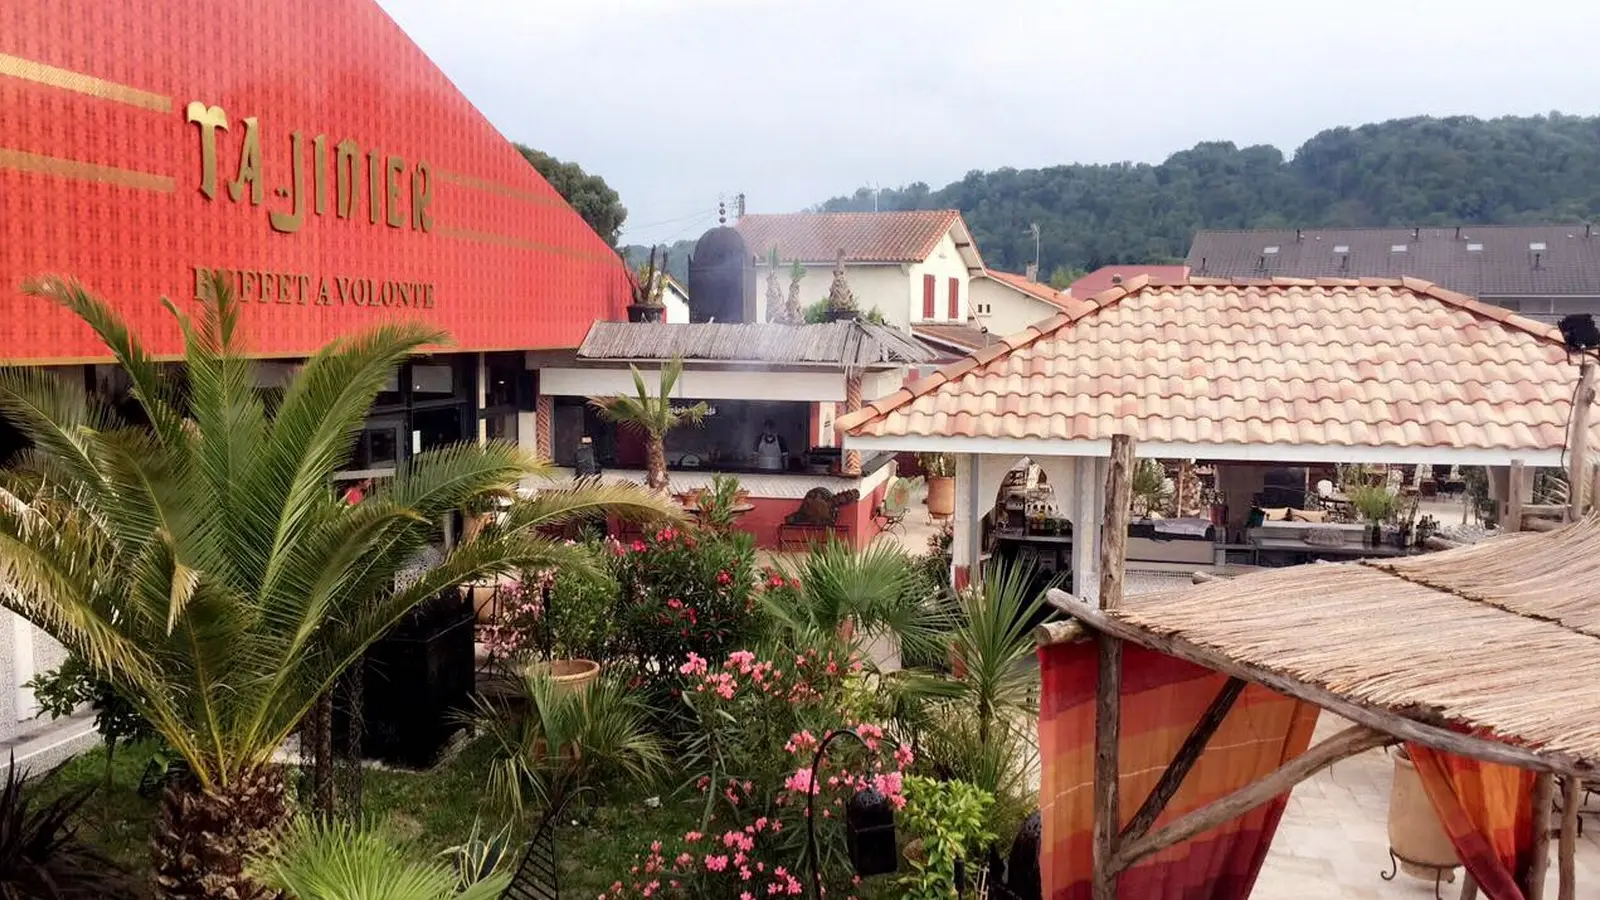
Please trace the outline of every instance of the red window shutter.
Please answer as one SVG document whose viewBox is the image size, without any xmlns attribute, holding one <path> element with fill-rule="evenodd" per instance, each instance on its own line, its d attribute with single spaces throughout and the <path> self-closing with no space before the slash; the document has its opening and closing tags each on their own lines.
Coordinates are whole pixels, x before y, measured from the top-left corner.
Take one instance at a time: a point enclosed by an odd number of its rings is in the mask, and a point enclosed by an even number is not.
<svg viewBox="0 0 1600 900">
<path fill-rule="evenodd" d="M 923 304 L 922 317 L 926 320 L 934 320 L 936 307 L 936 279 L 934 275 L 928 273 L 924 278 Z"/>
<path fill-rule="evenodd" d="M 960 280 L 954 276 L 949 279 L 949 318 L 953 321 L 960 321 L 959 303 L 960 299 Z"/>
</svg>

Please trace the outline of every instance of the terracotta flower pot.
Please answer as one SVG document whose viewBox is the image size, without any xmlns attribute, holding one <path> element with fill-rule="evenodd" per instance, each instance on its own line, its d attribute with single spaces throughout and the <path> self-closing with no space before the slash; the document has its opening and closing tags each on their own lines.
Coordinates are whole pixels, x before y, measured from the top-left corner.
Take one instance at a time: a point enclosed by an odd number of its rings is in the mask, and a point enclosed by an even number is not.
<svg viewBox="0 0 1600 900">
<path fill-rule="evenodd" d="M 566 691 L 579 690 L 598 679 L 602 668 L 598 662 L 585 659 L 557 659 L 547 662 L 536 662 L 527 666 L 525 673 L 532 676 L 541 675 L 549 676 L 559 690 Z"/>
<path fill-rule="evenodd" d="M 1390 848 L 1403 862 L 1402 870 L 1414 876 L 1432 879 L 1432 872 L 1417 867 L 1451 868 L 1460 865 L 1456 852 L 1440 823 L 1413 764 L 1402 748 L 1394 753 L 1394 774 L 1387 825 Z"/>
<path fill-rule="evenodd" d="M 955 499 L 955 478 L 950 476 L 934 476 L 927 479 L 928 488 L 926 501 L 929 514 L 938 517 L 948 517 L 953 515 Z"/>
</svg>

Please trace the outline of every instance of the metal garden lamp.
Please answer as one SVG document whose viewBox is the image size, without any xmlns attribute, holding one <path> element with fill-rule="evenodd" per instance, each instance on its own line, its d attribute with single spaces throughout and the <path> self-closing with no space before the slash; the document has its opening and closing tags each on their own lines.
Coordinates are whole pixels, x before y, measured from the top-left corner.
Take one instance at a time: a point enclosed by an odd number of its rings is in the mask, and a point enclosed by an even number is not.
<svg viewBox="0 0 1600 900">
<path fill-rule="evenodd" d="M 863 878 L 898 871 L 898 857 L 893 808 L 886 796 L 869 786 L 857 791 L 846 805 L 845 818 L 847 848 L 854 871 Z M 822 876 L 819 847 L 817 843 L 814 801 L 819 790 L 816 786 L 818 769 L 827 749 L 836 739 L 848 736 L 866 748 L 866 743 L 853 729 L 839 729 L 825 735 L 815 753 L 810 771 L 812 788 L 807 795 L 807 860 L 811 868 L 810 891 L 813 898 L 820 898 Z"/>
</svg>

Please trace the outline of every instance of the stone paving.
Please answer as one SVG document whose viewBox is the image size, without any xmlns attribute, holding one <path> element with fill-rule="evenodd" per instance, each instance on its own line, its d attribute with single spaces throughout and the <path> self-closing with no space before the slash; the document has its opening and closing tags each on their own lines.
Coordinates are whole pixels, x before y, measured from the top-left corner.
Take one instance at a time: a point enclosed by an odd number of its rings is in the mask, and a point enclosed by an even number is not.
<svg viewBox="0 0 1600 900">
<path fill-rule="evenodd" d="M 1384 750 L 1374 750 L 1336 764 L 1293 790 L 1277 835 L 1252 896 L 1261 900 L 1398 900 L 1431 898 L 1434 893 L 1434 883 L 1402 874 L 1389 883 L 1378 876 L 1390 869 L 1386 823 L 1393 762 Z M 1600 799 L 1599 795 L 1588 802 L 1585 829 L 1578 846 L 1577 884 L 1579 897 L 1600 897 Z M 1321 740 L 1350 724 L 1339 717 L 1324 711 L 1319 721 L 1315 740 Z M 1546 895 L 1553 898 L 1557 884 L 1553 846 Z M 1461 870 L 1456 870 L 1457 883 L 1443 885 L 1443 897 L 1459 897 Z"/>
</svg>

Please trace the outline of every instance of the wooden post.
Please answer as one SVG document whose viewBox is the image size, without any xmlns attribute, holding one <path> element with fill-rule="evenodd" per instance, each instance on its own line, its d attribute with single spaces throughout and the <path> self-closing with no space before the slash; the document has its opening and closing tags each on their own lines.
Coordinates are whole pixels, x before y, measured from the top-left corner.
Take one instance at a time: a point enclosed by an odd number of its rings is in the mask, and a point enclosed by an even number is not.
<svg viewBox="0 0 1600 900">
<path fill-rule="evenodd" d="M 1131 490 L 1134 447 L 1131 437 L 1117 434 L 1112 440 L 1106 486 L 1100 565 L 1100 586 L 1099 603 L 1101 609 L 1113 609 L 1119 606 L 1123 595 L 1126 545 L 1131 511 Z"/>
<path fill-rule="evenodd" d="M 1507 491 L 1503 515 L 1500 525 L 1502 531 L 1507 533 L 1522 531 L 1523 502 L 1524 504 L 1522 489 L 1524 466 L 1522 460 L 1513 460 L 1508 468 Z"/>
<path fill-rule="evenodd" d="M 1536 776 L 1532 798 L 1532 814 L 1534 829 L 1534 841 L 1531 861 L 1524 890 L 1525 900 L 1541 900 L 1549 862 L 1550 826 L 1555 790 L 1555 776 L 1547 771 Z"/>
<path fill-rule="evenodd" d="M 1119 788 L 1120 695 L 1122 676 L 1122 640 L 1103 631 L 1097 634 L 1098 660 L 1096 704 L 1092 896 L 1093 900 L 1117 900 L 1117 872 L 1115 865 L 1121 827 Z M 1131 501 L 1133 442 L 1128 435 L 1115 435 L 1111 447 L 1111 462 L 1107 477 L 1101 554 L 1100 609 L 1111 610 L 1121 604 L 1124 581 L 1125 549 Z"/>
<path fill-rule="evenodd" d="M 1579 381 L 1575 394 L 1567 445 L 1569 509 L 1567 519 L 1572 522 L 1582 516 L 1585 508 L 1585 491 L 1587 487 L 1588 451 L 1588 434 L 1590 422 L 1590 413 L 1594 398 L 1594 363 L 1586 354 L 1580 367 Z"/>
<path fill-rule="evenodd" d="M 1576 882 L 1575 859 L 1579 809 L 1582 803 L 1583 785 L 1581 780 L 1573 776 L 1563 778 L 1563 800 L 1561 830 L 1559 836 L 1558 854 L 1559 900 L 1576 900 Z"/>
</svg>

